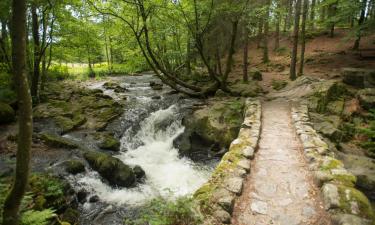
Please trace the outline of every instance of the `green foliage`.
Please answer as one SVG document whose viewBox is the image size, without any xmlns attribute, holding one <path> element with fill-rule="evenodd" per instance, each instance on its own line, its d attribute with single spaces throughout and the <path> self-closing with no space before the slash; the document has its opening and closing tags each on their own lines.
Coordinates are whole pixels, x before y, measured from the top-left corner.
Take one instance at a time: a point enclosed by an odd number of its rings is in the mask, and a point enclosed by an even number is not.
<svg viewBox="0 0 375 225">
<path fill-rule="evenodd" d="M 53 210 L 49 209 L 44 209 L 46 210 L 38 211 L 30 210 L 26 211 L 22 214 L 21 221 L 21 225 L 47 225 L 52 218 L 56 217 L 56 215 Z"/>
<path fill-rule="evenodd" d="M 143 209 L 140 214 L 139 219 L 133 220 L 126 219 L 124 222 L 127 225 L 141 225 L 145 224 L 154 225 L 196 225 L 201 224 L 201 219 L 194 210 L 194 204 L 192 199 L 187 197 L 182 197 L 174 201 L 170 201 L 160 198 L 154 199 L 147 205 Z"/>
<path fill-rule="evenodd" d="M 358 128 L 358 132 L 361 134 L 365 135 L 367 138 L 367 140 L 363 142 L 361 142 L 361 146 L 369 151 L 369 155 L 371 156 L 375 156 L 375 109 L 371 109 L 369 113 L 369 116 L 367 125 L 359 127 Z"/>
</svg>

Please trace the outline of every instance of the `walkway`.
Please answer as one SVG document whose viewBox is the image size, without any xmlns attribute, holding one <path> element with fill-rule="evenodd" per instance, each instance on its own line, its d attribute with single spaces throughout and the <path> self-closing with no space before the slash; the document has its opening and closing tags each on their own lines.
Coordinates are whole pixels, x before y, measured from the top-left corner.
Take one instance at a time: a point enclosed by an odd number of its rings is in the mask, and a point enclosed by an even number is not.
<svg viewBox="0 0 375 225">
<path fill-rule="evenodd" d="M 287 102 L 277 101 L 267 102 L 262 104 L 262 129 L 258 152 L 252 164 L 251 172 L 248 176 L 242 194 L 237 201 L 234 210 L 232 224 L 239 225 L 326 225 L 330 224 L 327 213 L 324 211 L 322 202 L 318 194 L 319 191 L 312 182 L 312 178 L 303 157 L 302 152 L 301 145 L 293 127 L 291 119 L 290 107 Z"/>
</svg>

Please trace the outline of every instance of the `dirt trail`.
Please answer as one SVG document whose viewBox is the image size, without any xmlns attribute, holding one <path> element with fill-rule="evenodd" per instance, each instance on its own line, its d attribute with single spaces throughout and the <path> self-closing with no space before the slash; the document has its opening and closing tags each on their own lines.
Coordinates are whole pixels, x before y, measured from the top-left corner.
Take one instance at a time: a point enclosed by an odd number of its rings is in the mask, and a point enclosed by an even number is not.
<svg viewBox="0 0 375 225">
<path fill-rule="evenodd" d="M 302 154 L 303 150 L 292 124 L 289 102 L 281 101 L 271 101 L 262 104 L 262 129 L 258 151 L 252 165 L 251 172 L 248 176 L 245 184 L 243 192 L 235 204 L 234 213 L 232 224 L 239 225 L 305 225 L 311 224 L 318 225 L 326 225 L 330 224 L 328 214 L 324 211 L 322 202 L 319 195 L 319 191 L 312 182 L 312 178 Z"/>
</svg>

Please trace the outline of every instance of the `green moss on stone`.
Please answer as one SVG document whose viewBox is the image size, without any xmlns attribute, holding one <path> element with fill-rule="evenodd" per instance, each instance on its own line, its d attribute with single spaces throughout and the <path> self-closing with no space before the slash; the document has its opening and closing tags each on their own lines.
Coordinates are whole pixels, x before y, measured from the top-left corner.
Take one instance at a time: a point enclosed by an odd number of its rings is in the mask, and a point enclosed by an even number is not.
<svg viewBox="0 0 375 225">
<path fill-rule="evenodd" d="M 361 218 L 362 217 L 369 219 L 374 219 L 374 212 L 370 203 L 367 197 L 360 191 L 352 187 L 348 187 L 343 185 L 339 185 L 338 190 L 340 198 L 340 208 L 343 212 L 351 214 L 353 214 L 355 209 L 352 208 L 352 204 L 354 204 L 350 202 L 355 202 L 358 206 L 359 211 L 358 214 Z"/>
</svg>

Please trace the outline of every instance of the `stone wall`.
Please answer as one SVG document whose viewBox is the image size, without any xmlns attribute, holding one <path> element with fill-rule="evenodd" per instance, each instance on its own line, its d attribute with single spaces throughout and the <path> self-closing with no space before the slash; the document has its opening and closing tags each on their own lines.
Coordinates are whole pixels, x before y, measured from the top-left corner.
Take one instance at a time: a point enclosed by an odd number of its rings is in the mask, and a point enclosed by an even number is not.
<svg viewBox="0 0 375 225">
<path fill-rule="evenodd" d="M 374 213 L 366 196 L 355 187 L 356 181 L 356 177 L 345 169 L 343 163 L 335 158 L 334 153 L 329 148 L 322 138 L 313 128 L 309 120 L 308 109 L 307 105 L 300 105 L 292 108 L 292 116 L 295 127 L 303 146 L 305 156 L 309 165 L 309 169 L 313 172 L 316 183 L 321 189 L 322 195 L 326 210 L 332 215 L 333 224 L 342 225 L 361 225 L 374 224 Z"/>
<path fill-rule="evenodd" d="M 214 171 L 209 181 L 194 193 L 194 198 L 198 204 L 198 210 L 205 218 L 205 224 L 230 224 L 235 198 L 241 194 L 244 181 L 245 178 L 250 171 L 250 165 L 251 161 L 254 157 L 254 153 L 257 148 L 261 126 L 261 104 L 259 100 L 249 98 L 246 100 L 244 112 L 244 120 L 242 124 L 237 138 L 232 142 L 228 151 L 222 158 L 222 159 Z"/>
</svg>

